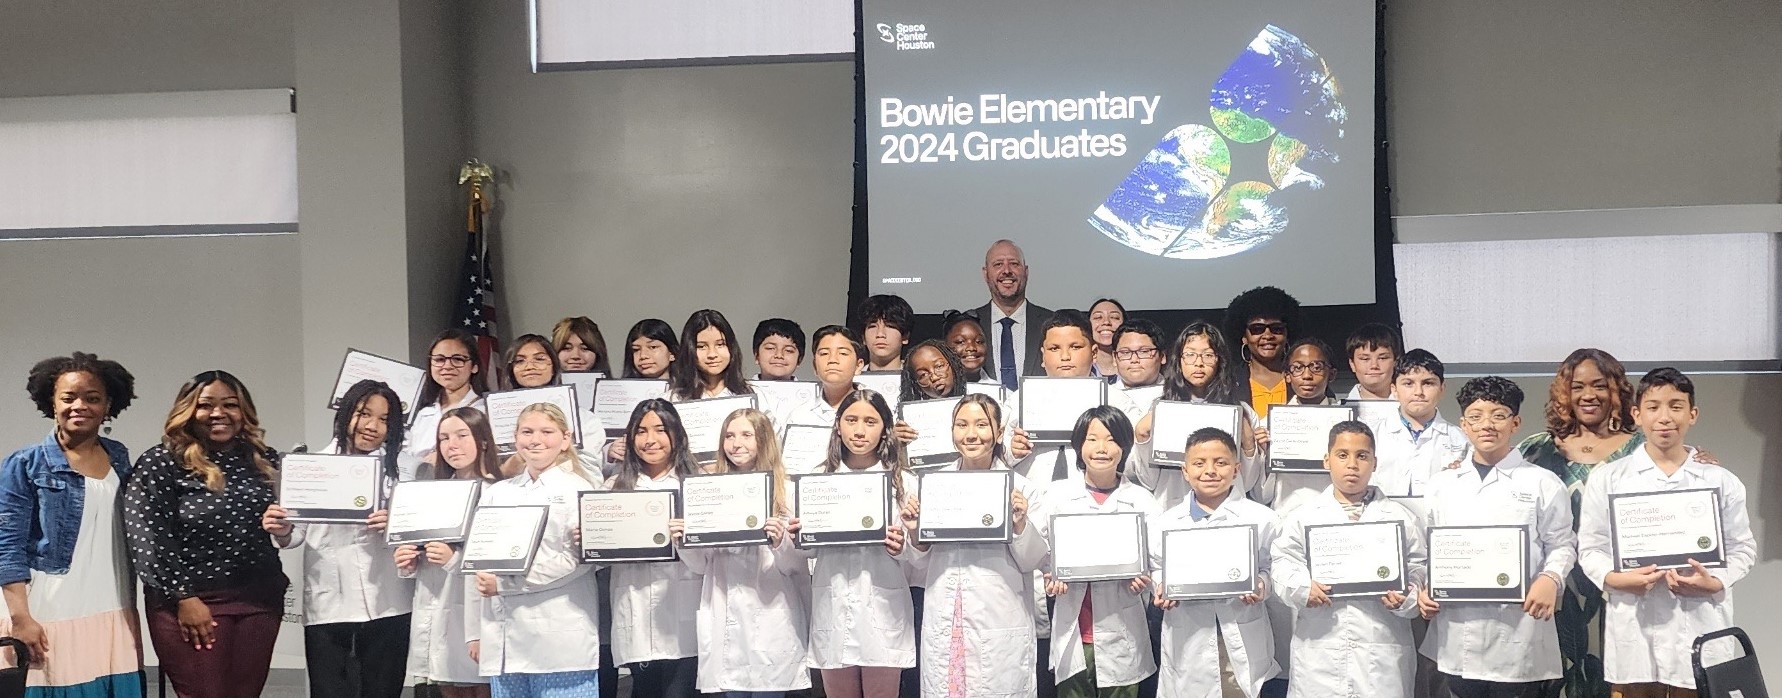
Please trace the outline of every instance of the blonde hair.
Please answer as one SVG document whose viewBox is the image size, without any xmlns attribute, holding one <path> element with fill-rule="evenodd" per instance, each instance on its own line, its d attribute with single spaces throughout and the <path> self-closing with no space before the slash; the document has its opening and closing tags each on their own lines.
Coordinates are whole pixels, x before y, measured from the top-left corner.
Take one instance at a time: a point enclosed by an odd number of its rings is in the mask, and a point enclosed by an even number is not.
<svg viewBox="0 0 1782 698">
<path fill-rule="evenodd" d="M 729 458 L 723 447 L 723 431 L 733 421 L 740 418 L 746 420 L 754 430 L 756 442 L 756 456 L 754 470 L 767 472 L 771 474 L 772 506 L 775 515 L 784 516 L 790 515 L 792 507 L 787 494 L 787 480 L 781 451 L 770 419 L 765 413 L 753 408 L 743 408 L 732 412 L 724 418 L 719 438 L 718 455 L 715 473 L 738 472 L 739 468 Z"/>
<path fill-rule="evenodd" d="M 553 463 L 553 467 L 559 467 L 582 478 L 597 488 L 602 487 L 602 481 L 588 471 L 581 463 L 579 454 L 574 444 L 575 435 L 570 433 L 569 420 L 561 408 L 554 404 L 541 402 L 529 405 L 522 410 L 516 418 L 516 433 L 520 420 L 531 414 L 540 414 L 551 420 L 565 435 L 568 440 L 566 446 Z"/>
<path fill-rule="evenodd" d="M 220 382 L 232 390 L 240 402 L 243 424 L 235 439 L 248 447 L 250 457 L 259 472 L 271 483 L 278 482 L 277 469 L 264 455 L 272 450 L 264 442 L 264 432 L 260 425 L 252 399 L 245 387 L 232 375 L 223 371 L 207 371 L 182 386 L 164 424 L 162 444 L 181 465 L 213 492 L 221 492 L 225 484 L 225 478 L 220 466 L 209 459 L 204 440 L 192 432 L 200 395 L 205 386 Z"/>
</svg>

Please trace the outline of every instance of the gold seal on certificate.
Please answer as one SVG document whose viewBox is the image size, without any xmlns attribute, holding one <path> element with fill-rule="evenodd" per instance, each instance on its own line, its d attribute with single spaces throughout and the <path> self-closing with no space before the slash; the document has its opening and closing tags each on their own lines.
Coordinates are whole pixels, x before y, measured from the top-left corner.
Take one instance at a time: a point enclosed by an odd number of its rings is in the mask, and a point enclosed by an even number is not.
<svg viewBox="0 0 1782 698">
<path fill-rule="evenodd" d="M 398 483 L 392 491 L 385 541 L 393 545 L 432 542 L 461 542 L 466 538 L 473 513 L 483 484 L 477 480 L 448 479 L 444 480 L 417 480 Z"/>
<path fill-rule="evenodd" d="M 668 383 L 664 380 L 634 379 L 608 379 L 599 380 L 594 387 L 594 401 L 592 410 L 596 418 L 605 429 L 609 439 L 622 438 L 633 411 L 637 405 L 647 399 L 665 397 Z"/>
<path fill-rule="evenodd" d="M 1255 590 L 1257 552 L 1256 525 L 1237 525 L 1199 527 L 1167 530 L 1161 534 L 1162 562 L 1157 582 L 1167 600 L 1204 600 L 1242 596 Z"/>
<path fill-rule="evenodd" d="M 485 506 L 477 508 L 462 553 L 462 571 L 467 574 L 482 571 L 500 574 L 523 574 L 528 570 L 537 551 L 550 510 L 549 505 L 522 505 L 518 506 Z"/>
<path fill-rule="evenodd" d="M 1325 473 L 1324 457 L 1328 448 L 1330 431 L 1337 423 L 1355 419 L 1355 408 L 1347 406 L 1323 405 L 1283 405 L 1272 406 L 1268 411 L 1267 422 L 1269 433 L 1268 455 L 1271 471 L 1282 472 Z"/>
<path fill-rule="evenodd" d="M 685 476 L 681 483 L 681 498 L 684 547 L 716 547 L 767 544 L 766 532 L 759 527 L 771 514 L 772 483 L 770 474 L 764 471 Z"/>
<path fill-rule="evenodd" d="M 740 395 L 679 402 L 675 406 L 688 440 L 688 445 L 696 461 L 703 465 L 715 463 L 722 438 L 725 418 L 736 410 L 756 407 L 755 395 Z"/>
<path fill-rule="evenodd" d="M 1145 527 L 1142 514 L 1135 512 L 1062 514 L 1051 517 L 1049 528 L 1053 575 L 1057 580 L 1065 582 L 1084 582 L 1133 579 L 1146 573 L 1148 561 Z"/>
<path fill-rule="evenodd" d="M 796 476 L 793 480 L 794 514 L 802 523 L 795 543 L 802 548 L 835 546 L 882 544 L 885 538 L 884 522 L 892 516 L 892 500 L 888 473 L 882 471 L 856 472 L 843 471 L 834 473 L 815 473 Z"/>
<path fill-rule="evenodd" d="M 279 472 L 279 501 L 292 523 L 342 523 L 363 524 L 379 507 L 384 480 L 378 456 L 294 453 L 284 456 Z"/>
<path fill-rule="evenodd" d="M 645 562 L 675 560 L 678 555 L 669 540 L 668 529 L 669 521 L 675 517 L 679 493 L 673 490 L 639 490 L 635 491 L 605 491 L 583 492 L 579 496 L 581 540 L 580 553 L 583 562 Z"/>
<path fill-rule="evenodd" d="M 401 414 L 410 415 L 415 410 L 419 394 L 426 378 L 425 369 L 356 349 L 349 349 L 340 367 L 328 407 L 332 409 L 338 409 L 340 400 L 353 385 L 363 380 L 373 380 L 383 383 L 392 389 L 401 401 Z"/>
<path fill-rule="evenodd" d="M 1669 491 L 1609 494 L 1611 540 L 1616 569 L 1624 571 L 1652 565 L 1660 569 L 1688 568 L 1691 558 L 1706 567 L 1722 567 L 1725 563 L 1721 542 L 1720 495 L 1716 488 L 1697 488 Z"/>
<path fill-rule="evenodd" d="M 1106 404 L 1107 381 L 1097 377 L 1022 377 L 1020 381 L 1019 400 L 1019 424 L 1028 434 L 1031 442 L 1057 445 L 1067 443 L 1079 417 L 1090 408 Z"/>
<path fill-rule="evenodd" d="M 918 479 L 920 510 L 917 532 L 917 542 L 1007 542 L 1012 540 L 1013 530 L 1009 520 L 1013 485 L 1013 472 L 1005 470 L 943 470 L 919 474 Z"/>
<path fill-rule="evenodd" d="M 1158 401 L 1154 408 L 1153 464 L 1164 468 L 1180 468 L 1184 463 L 1187 440 L 1196 431 L 1210 426 L 1224 431 L 1236 441 L 1242 438 L 1241 425 L 1242 409 L 1234 405 L 1166 401 Z"/>
<path fill-rule="evenodd" d="M 1404 525 L 1400 520 L 1308 525 L 1305 529 L 1306 560 L 1312 581 L 1330 586 L 1329 597 L 1376 595 L 1406 589 L 1405 570 Z"/>
<path fill-rule="evenodd" d="M 517 421 L 520 413 L 528 406 L 539 403 L 548 403 L 557 406 L 569 421 L 569 433 L 578 448 L 583 447 L 580 420 L 580 412 L 575 389 L 567 384 L 489 393 L 484 399 L 492 433 L 499 451 L 503 453 L 513 453 Z"/>
<path fill-rule="evenodd" d="M 897 407 L 899 419 L 918 432 L 917 440 L 904 445 L 910 467 L 919 469 L 944 465 L 960 459 L 959 453 L 953 442 L 952 434 L 953 412 L 962 398 L 946 398 L 942 399 L 909 401 L 902 403 Z"/>
<path fill-rule="evenodd" d="M 1522 603 L 1526 593 L 1529 541 L 1527 527 L 1519 525 L 1490 525 L 1486 526 L 1433 526 L 1428 529 L 1430 597 L 1441 603 L 1462 602 Z"/>
</svg>

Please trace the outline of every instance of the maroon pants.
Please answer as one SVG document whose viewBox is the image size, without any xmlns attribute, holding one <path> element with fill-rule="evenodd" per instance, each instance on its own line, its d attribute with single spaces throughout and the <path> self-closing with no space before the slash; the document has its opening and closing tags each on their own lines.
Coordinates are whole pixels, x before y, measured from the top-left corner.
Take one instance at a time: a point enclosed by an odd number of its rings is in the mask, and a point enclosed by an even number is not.
<svg viewBox="0 0 1782 698">
<path fill-rule="evenodd" d="M 182 640 L 176 603 L 162 599 L 149 598 L 148 631 L 163 673 L 180 698 L 240 698 L 260 695 L 268 676 L 271 658 L 282 618 L 284 590 L 288 582 L 281 576 L 260 581 L 237 588 L 198 594 L 198 598 L 206 604 L 217 627 L 213 629 L 215 641 L 212 649 L 195 649 L 191 643 Z"/>
</svg>

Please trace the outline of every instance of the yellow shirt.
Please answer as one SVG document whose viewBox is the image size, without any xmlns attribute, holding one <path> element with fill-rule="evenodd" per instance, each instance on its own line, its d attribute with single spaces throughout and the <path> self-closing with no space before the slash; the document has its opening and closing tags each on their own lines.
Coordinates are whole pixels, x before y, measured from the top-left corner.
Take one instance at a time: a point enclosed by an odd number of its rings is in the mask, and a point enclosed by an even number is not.
<svg viewBox="0 0 1782 698">
<path fill-rule="evenodd" d="M 1252 406 L 1259 418 L 1266 418 L 1270 406 L 1287 403 L 1289 389 L 1285 378 L 1274 388 L 1265 387 L 1253 379 L 1250 382 L 1250 389 L 1252 397 Z"/>
</svg>

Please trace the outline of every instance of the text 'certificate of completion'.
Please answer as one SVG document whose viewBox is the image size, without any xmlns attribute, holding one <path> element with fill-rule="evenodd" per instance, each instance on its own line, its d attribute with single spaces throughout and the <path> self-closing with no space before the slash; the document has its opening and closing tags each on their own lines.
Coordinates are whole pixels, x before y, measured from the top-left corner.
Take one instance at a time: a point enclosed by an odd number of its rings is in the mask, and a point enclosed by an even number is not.
<svg viewBox="0 0 1782 698">
<path fill-rule="evenodd" d="M 684 525 L 684 547 L 715 547 L 764 544 L 769 542 L 763 526 L 771 513 L 772 482 L 770 474 L 765 472 L 731 473 L 687 476 L 682 478 L 681 491 L 682 517 Z"/>
<path fill-rule="evenodd" d="M 1305 540 L 1307 563 L 1311 580 L 1331 587 L 1328 596 L 1335 597 L 1377 595 L 1392 591 L 1404 591 L 1406 587 L 1403 537 L 1403 521 L 1378 521 L 1310 525 L 1305 527 Z"/>
<path fill-rule="evenodd" d="M 383 476 L 379 457 L 368 455 L 344 455 L 293 453 L 284 456 L 279 472 L 279 503 L 284 508 L 291 523 L 349 523 L 363 525 L 372 513 L 382 506 Z"/>
<path fill-rule="evenodd" d="M 1713 488 L 1692 489 L 1656 492 L 1609 494 L 1609 501 L 1612 544 L 1618 572 L 1654 565 L 1661 569 L 1688 568 L 1690 558 L 1709 568 L 1724 566 L 1719 490 Z"/>
<path fill-rule="evenodd" d="M 690 449 L 696 461 L 703 465 L 716 462 L 724 427 L 724 422 L 728 415 L 737 410 L 756 407 L 755 395 L 740 395 L 687 401 L 676 404 L 675 408 L 682 421 Z"/>
<path fill-rule="evenodd" d="M 1331 429 L 1340 422 L 1354 420 L 1355 411 L 1353 407 L 1329 405 L 1283 405 L 1272 406 L 1268 411 L 1269 449 L 1270 468 L 1277 472 L 1324 473 L 1324 458 L 1328 449 Z"/>
<path fill-rule="evenodd" d="M 666 397 L 667 383 L 663 380 L 633 379 L 602 379 L 595 384 L 593 413 L 606 430 L 608 439 L 623 437 L 632 413 L 638 404 L 648 399 Z"/>
<path fill-rule="evenodd" d="M 669 534 L 669 522 L 675 515 L 679 493 L 673 490 L 640 490 L 636 491 L 597 491 L 580 493 L 579 501 L 582 561 L 590 563 L 667 561 L 678 558 Z"/>
<path fill-rule="evenodd" d="M 1526 568 L 1529 544 L 1527 527 L 1519 525 L 1494 525 L 1490 526 L 1433 526 L 1428 529 L 1430 596 L 1439 603 L 1466 602 L 1519 603 L 1524 600 L 1528 578 Z"/>
<path fill-rule="evenodd" d="M 484 397 L 491 429 L 499 451 L 506 453 L 513 453 L 516 440 L 516 427 L 520 413 L 531 405 L 541 403 L 552 404 L 562 411 L 568 422 L 569 436 L 579 448 L 583 447 L 580 423 L 580 414 L 575 389 L 568 385 L 558 385 L 491 393 Z"/>
<path fill-rule="evenodd" d="M 827 546 L 882 544 L 886 535 L 885 531 L 893 516 L 889 474 L 882 471 L 805 474 L 794 478 L 795 515 L 801 522 L 801 528 L 795 544 L 803 548 Z"/>
</svg>

